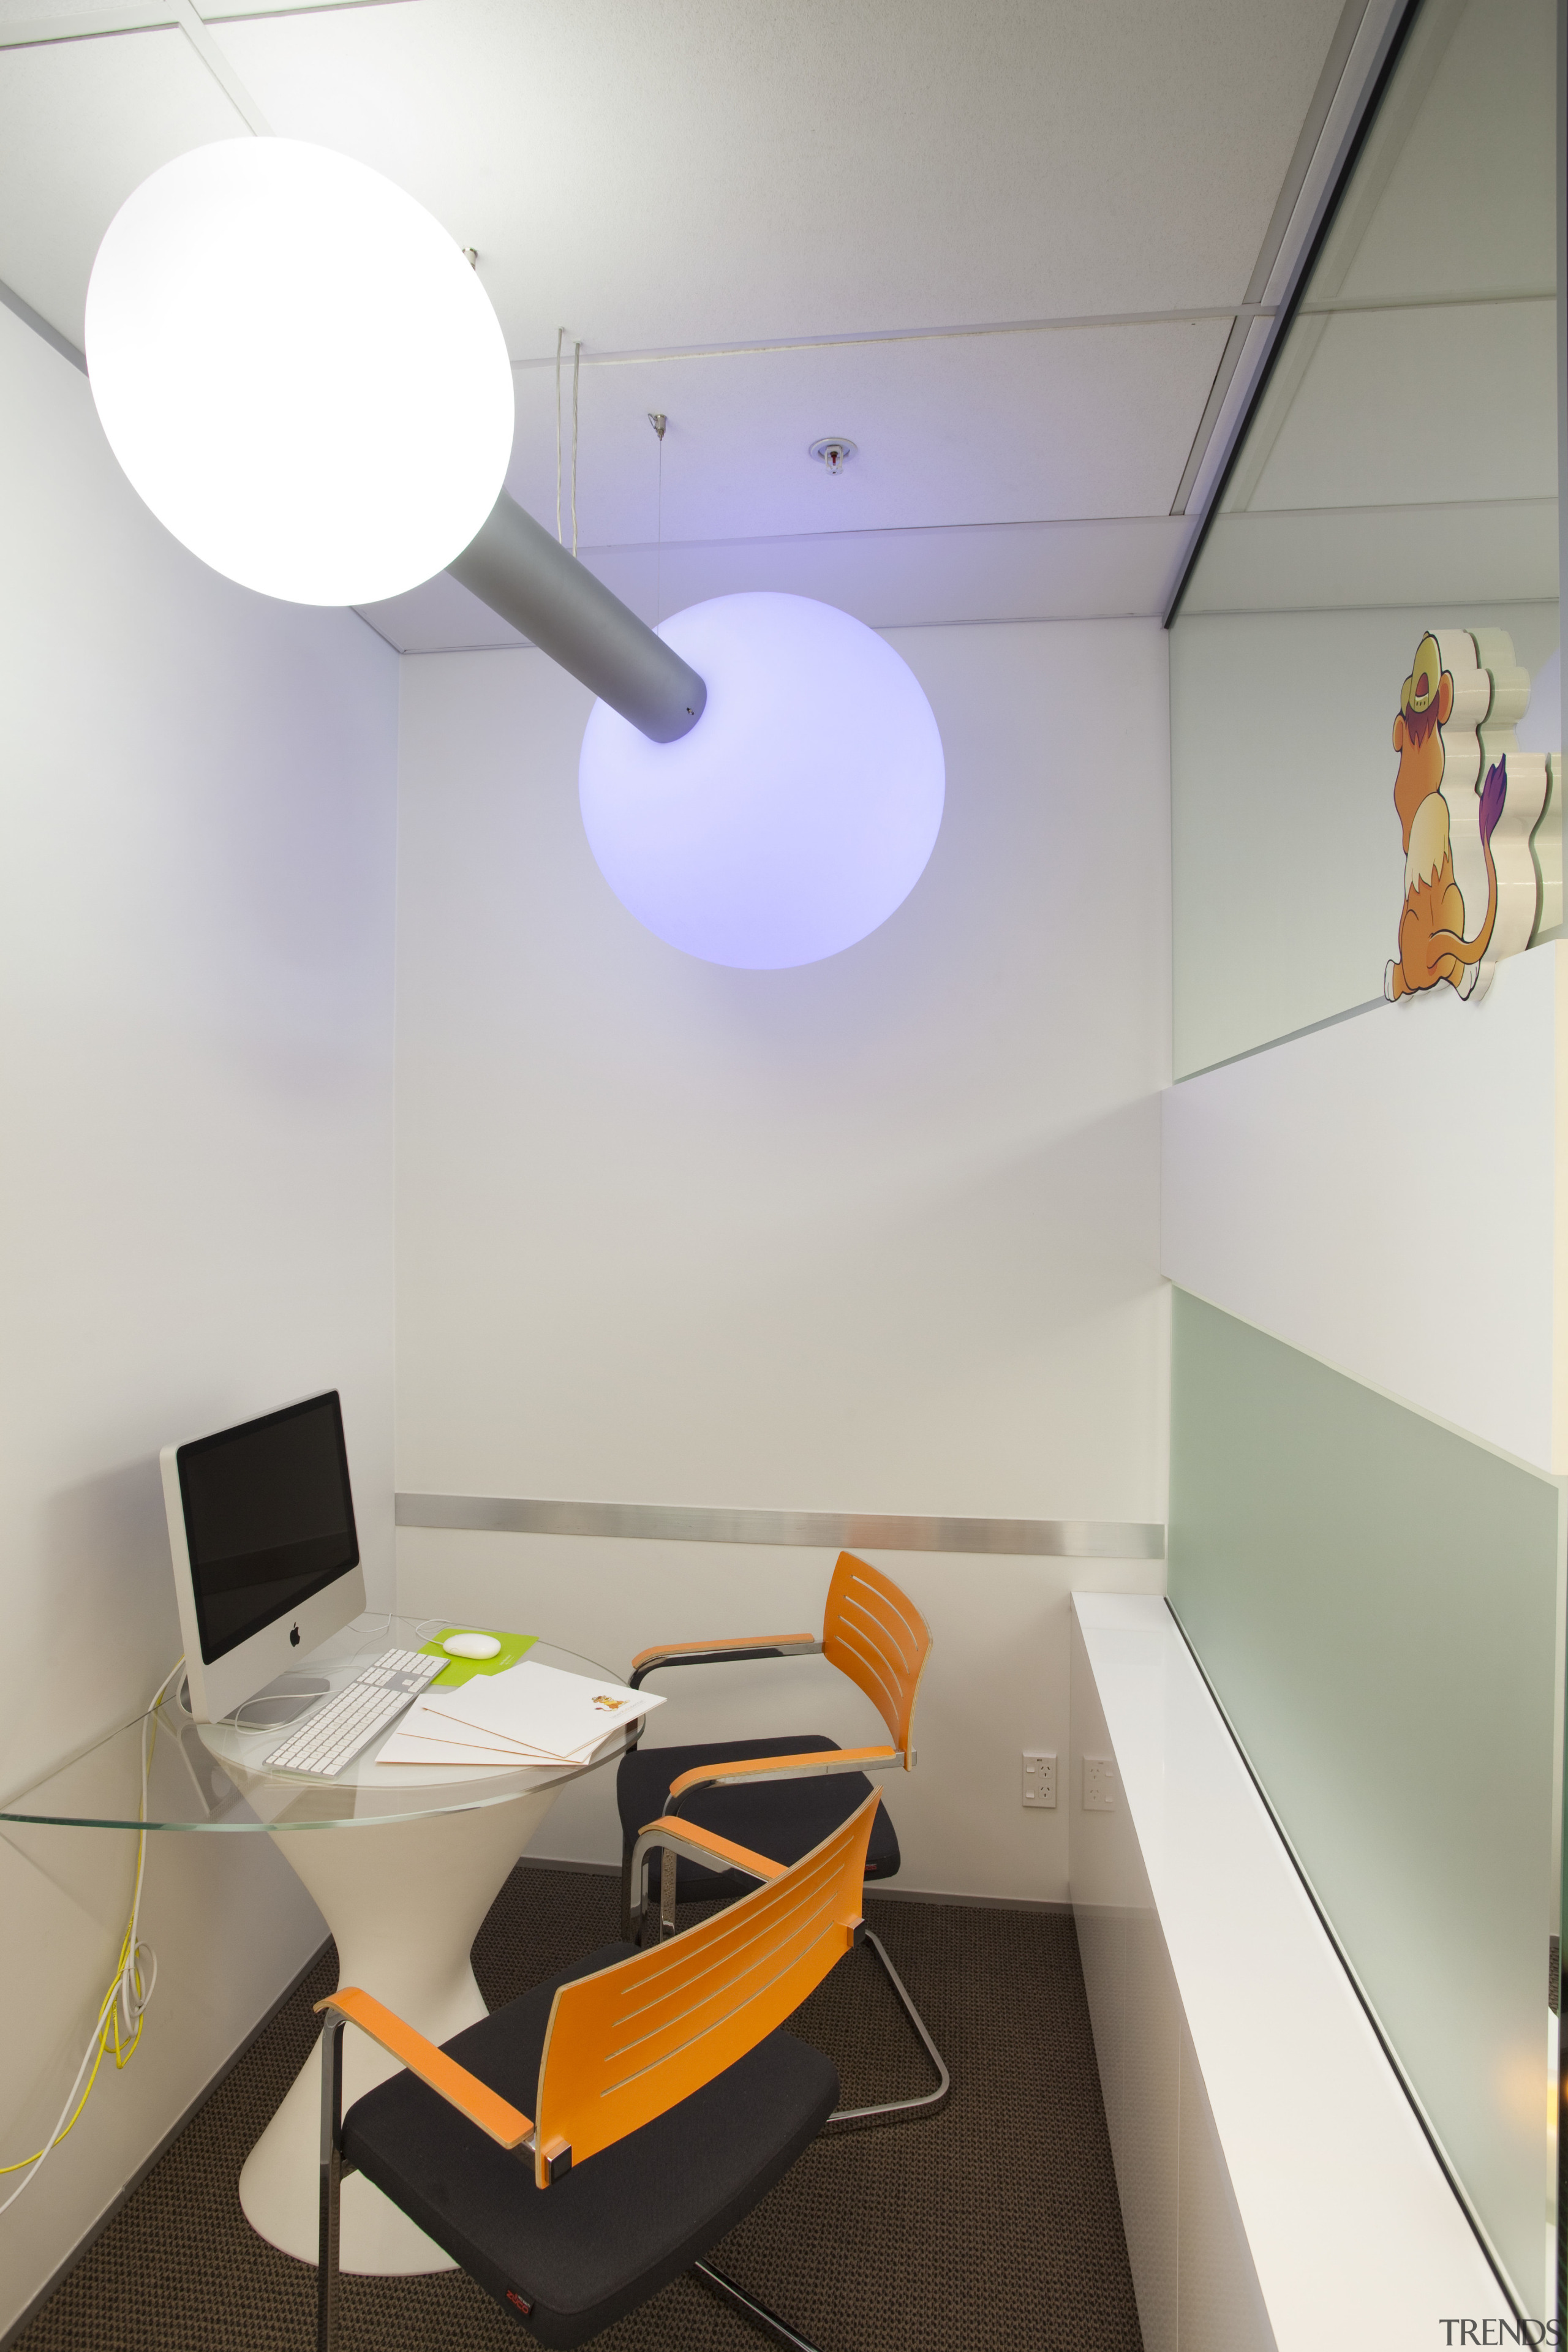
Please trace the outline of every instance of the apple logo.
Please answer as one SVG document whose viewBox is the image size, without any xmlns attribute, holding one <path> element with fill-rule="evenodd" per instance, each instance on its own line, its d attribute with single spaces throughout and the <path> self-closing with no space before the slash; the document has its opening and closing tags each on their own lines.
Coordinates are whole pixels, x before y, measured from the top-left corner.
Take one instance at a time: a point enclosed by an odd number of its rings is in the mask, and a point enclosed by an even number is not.
<svg viewBox="0 0 1568 2352">
<path fill-rule="evenodd" d="M 299 1627 L 296 1622 L 291 1628 L 289 1635 L 290 1646 L 299 1646 L 300 1640 L 300 1635 Z"/>
</svg>

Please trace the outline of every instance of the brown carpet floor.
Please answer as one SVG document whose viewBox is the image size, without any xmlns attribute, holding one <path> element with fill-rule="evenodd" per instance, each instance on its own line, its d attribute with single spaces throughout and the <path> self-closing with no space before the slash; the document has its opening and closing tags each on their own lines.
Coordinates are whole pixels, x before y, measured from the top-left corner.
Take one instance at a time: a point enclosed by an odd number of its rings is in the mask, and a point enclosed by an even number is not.
<svg viewBox="0 0 1568 2352">
<path fill-rule="evenodd" d="M 868 1912 L 952 2069 L 953 2095 L 936 2118 L 825 2135 L 714 2253 L 714 2263 L 828 2352 L 1141 2352 L 1141 2341 L 1073 1924 L 1068 1916 L 868 1899 Z M 314 2041 L 310 2004 L 336 1981 L 329 1951 L 16 2342 L 13 2352 L 312 2352 L 315 2273 L 258 2239 L 241 2215 L 236 2187 L 239 2166 Z M 475 1972 L 492 2007 L 617 1932 L 615 1879 L 531 1866 L 514 1871 L 475 1943 Z M 344 2278 L 342 2352 L 521 2352 L 533 2339 L 460 2273 L 411 2279 Z M 930 2073 L 872 1954 L 850 1954 L 798 2014 L 794 2029 L 836 2059 L 847 2104 L 928 2089 Z M 762 2340 L 742 2317 L 685 2277 L 595 2340 L 601 2352 L 754 2352 Z"/>
</svg>

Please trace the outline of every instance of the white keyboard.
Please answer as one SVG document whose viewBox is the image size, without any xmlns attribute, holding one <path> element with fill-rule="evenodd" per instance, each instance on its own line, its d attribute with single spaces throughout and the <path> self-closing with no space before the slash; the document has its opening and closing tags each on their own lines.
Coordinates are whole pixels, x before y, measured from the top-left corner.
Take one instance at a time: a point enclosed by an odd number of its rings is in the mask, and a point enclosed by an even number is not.
<svg viewBox="0 0 1568 2352">
<path fill-rule="evenodd" d="M 327 1701 L 263 1759 L 265 1769 L 317 1777 L 333 1777 L 409 1705 L 451 1662 L 444 1656 L 395 1649 L 386 1651 L 338 1694 Z"/>
</svg>

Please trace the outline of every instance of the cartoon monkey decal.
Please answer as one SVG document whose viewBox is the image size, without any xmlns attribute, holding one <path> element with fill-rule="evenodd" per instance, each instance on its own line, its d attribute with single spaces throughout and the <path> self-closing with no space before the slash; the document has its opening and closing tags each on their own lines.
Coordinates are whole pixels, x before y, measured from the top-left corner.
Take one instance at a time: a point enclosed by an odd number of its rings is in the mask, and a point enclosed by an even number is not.
<svg viewBox="0 0 1568 2352">
<path fill-rule="evenodd" d="M 1474 940 L 1465 940 L 1465 904 L 1454 874 L 1448 807 L 1441 790 L 1446 761 L 1442 731 L 1454 709 L 1454 683 L 1433 634 L 1424 635 L 1404 687 L 1391 740 L 1400 760 L 1393 794 L 1406 855 L 1405 903 L 1399 927 L 1399 955 L 1385 967 L 1384 995 L 1391 1001 L 1426 990 L 1446 980 L 1465 998 L 1470 994 L 1498 919 L 1499 887 L 1491 844 L 1507 796 L 1507 757 L 1489 768 L 1480 797 L 1479 837 L 1489 879 L 1486 915 Z"/>
</svg>

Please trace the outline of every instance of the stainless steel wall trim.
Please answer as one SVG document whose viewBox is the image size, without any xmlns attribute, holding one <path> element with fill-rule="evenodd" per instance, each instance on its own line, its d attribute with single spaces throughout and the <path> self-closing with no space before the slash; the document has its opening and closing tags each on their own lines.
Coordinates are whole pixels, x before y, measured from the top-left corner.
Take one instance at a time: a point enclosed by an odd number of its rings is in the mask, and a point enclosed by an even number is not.
<svg viewBox="0 0 1568 2352">
<path fill-rule="evenodd" d="M 396 1496 L 395 1522 L 402 1527 L 472 1531 L 835 1549 L 847 1548 L 1121 1559 L 1163 1559 L 1166 1534 L 1162 1523 L 946 1517 L 536 1499 L 499 1496 L 401 1493 Z"/>
</svg>

